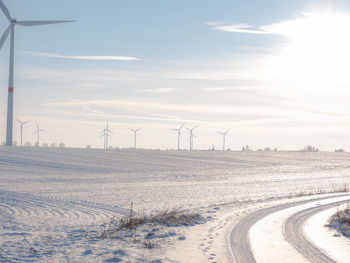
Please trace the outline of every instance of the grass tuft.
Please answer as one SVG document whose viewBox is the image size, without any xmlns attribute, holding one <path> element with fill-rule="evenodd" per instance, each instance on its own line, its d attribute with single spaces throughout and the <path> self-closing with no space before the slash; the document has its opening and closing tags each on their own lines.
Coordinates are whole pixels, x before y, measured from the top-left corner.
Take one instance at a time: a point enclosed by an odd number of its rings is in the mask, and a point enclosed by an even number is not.
<svg viewBox="0 0 350 263">
<path fill-rule="evenodd" d="M 327 226 L 331 228 L 335 229 L 343 235 L 349 237 L 350 237 L 350 203 L 348 203 L 345 208 L 341 209 L 338 208 L 336 212 L 331 218 L 329 223 Z"/>
</svg>

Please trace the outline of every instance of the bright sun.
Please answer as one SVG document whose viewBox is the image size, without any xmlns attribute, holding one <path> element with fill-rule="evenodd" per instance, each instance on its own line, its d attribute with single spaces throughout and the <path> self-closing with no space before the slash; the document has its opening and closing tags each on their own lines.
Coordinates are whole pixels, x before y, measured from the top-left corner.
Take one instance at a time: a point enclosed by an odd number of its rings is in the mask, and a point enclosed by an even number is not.
<svg viewBox="0 0 350 263">
<path fill-rule="evenodd" d="M 297 19 L 285 21 L 280 23 L 263 27 L 264 30 L 271 33 L 281 35 L 286 37 L 288 41 L 283 47 L 278 60 L 274 62 L 280 67 L 277 72 L 286 78 L 306 84 L 310 83 L 319 84 L 319 87 L 332 85 L 344 84 L 345 82 L 350 83 L 350 76 L 349 72 L 350 60 L 350 34 L 348 33 L 350 29 L 350 15 L 329 13 L 303 13 L 302 17 Z"/>
</svg>

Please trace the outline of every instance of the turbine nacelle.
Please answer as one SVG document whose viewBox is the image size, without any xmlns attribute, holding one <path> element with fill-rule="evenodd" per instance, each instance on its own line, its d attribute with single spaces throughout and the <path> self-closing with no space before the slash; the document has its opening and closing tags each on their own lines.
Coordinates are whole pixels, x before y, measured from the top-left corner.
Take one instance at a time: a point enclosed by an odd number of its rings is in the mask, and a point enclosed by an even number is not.
<svg viewBox="0 0 350 263">
<path fill-rule="evenodd" d="M 40 21 L 19 21 L 16 19 L 11 17 L 10 13 L 7 8 L 2 1 L 3 0 L 0 0 L 0 7 L 10 23 L 9 27 L 7 28 L 0 39 L 0 49 L 1 49 L 5 42 L 11 30 L 11 27 L 18 25 L 25 26 L 35 26 L 53 24 L 61 23 L 76 22 L 73 20 L 60 20 Z"/>
</svg>

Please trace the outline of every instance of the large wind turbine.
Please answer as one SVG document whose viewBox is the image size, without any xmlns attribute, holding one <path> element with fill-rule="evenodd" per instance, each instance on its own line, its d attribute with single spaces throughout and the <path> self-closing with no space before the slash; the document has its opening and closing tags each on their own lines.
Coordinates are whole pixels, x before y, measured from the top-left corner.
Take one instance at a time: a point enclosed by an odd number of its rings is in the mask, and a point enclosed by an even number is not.
<svg viewBox="0 0 350 263">
<path fill-rule="evenodd" d="M 193 138 L 196 137 L 193 133 L 193 131 L 199 126 L 196 126 L 191 129 L 186 127 L 185 127 L 190 133 L 189 139 L 190 141 L 190 151 L 194 150 L 193 149 Z"/>
<path fill-rule="evenodd" d="M 137 144 L 136 146 L 137 138 L 137 132 L 141 130 L 142 127 L 141 127 L 137 129 L 136 130 L 132 129 L 129 128 L 130 131 L 134 132 L 134 148 L 136 149 Z"/>
<path fill-rule="evenodd" d="M 181 134 L 181 130 L 184 126 L 186 124 L 182 124 L 178 129 L 173 129 L 171 130 L 177 131 L 178 135 L 177 146 L 177 150 L 180 150 L 180 144 Z"/>
<path fill-rule="evenodd" d="M 20 146 L 22 146 L 23 132 L 23 126 L 28 123 L 32 121 L 27 121 L 23 122 L 19 120 L 16 118 L 16 119 L 20 124 L 21 125 L 20 132 L 20 138 L 21 138 L 20 142 Z"/>
<path fill-rule="evenodd" d="M 225 140 L 226 136 L 230 129 L 229 129 L 225 132 L 219 132 L 219 131 L 217 132 L 223 136 L 223 151 L 225 151 Z"/>
<path fill-rule="evenodd" d="M 12 146 L 13 128 L 13 103 L 14 81 L 14 50 L 15 28 L 16 25 L 25 26 L 34 26 L 51 24 L 71 22 L 75 21 L 58 20 L 60 21 L 55 20 L 49 21 L 18 21 L 11 17 L 10 13 L 4 3 L 0 0 L 0 7 L 10 23 L 10 24 L 3 34 L 0 40 L 0 49 L 2 48 L 9 34 L 11 33 L 10 53 L 9 74 L 8 98 L 7 117 L 6 143 L 7 146 Z"/>
<path fill-rule="evenodd" d="M 110 134 L 114 134 L 113 133 L 109 128 L 109 122 L 107 122 L 107 127 L 100 132 L 100 137 L 104 136 L 102 137 L 104 137 L 104 149 L 108 149 L 108 146 Z"/>
<path fill-rule="evenodd" d="M 45 130 L 40 129 L 38 123 L 36 123 L 37 128 L 35 132 L 34 131 L 33 135 L 37 134 L 37 145 L 39 148 L 40 144 L 40 134 L 41 132 L 45 132 Z"/>
</svg>

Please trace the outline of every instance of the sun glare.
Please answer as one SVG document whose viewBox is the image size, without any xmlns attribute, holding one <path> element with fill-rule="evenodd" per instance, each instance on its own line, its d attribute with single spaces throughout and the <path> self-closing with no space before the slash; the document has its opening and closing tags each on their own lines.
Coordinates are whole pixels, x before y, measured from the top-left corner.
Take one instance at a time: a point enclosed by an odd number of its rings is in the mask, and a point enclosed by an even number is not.
<svg viewBox="0 0 350 263">
<path fill-rule="evenodd" d="M 301 18 L 290 20 L 277 24 L 270 25 L 263 28 L 267 31 L 284 36 L 288 40 L 286 45 L 283 48 L 277 63 L 280 70 L 274 71 L 283 75 L 283 77 L 300 83 L 309 84 L 309 83 L 318 84 L 318 88 L 325 87 L 330 84 L 337 85 L 343 85 L 345 81 L 350 81 L 350 74 L 347 72 L 350 65 L 350 36 L 348 33 L 350 26 L 350 15 L 331 13 L 304 13 Z"/>
</svg>

